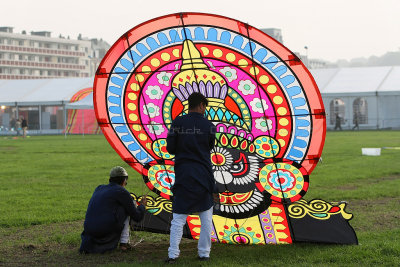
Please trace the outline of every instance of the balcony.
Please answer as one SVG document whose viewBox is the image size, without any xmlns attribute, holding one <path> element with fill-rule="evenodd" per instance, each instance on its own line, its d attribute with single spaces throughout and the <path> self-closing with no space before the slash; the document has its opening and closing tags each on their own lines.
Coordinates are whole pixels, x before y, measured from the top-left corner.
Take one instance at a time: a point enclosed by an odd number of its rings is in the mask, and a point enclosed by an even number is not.
<svg viewBox="0 0 400 267">
<path fill-rule="evenodd" d="M 54 63 L 26 61 L 4 60 L 0 60 L 0 65 L 4 66 L 21 67 L 39 69 L 44 69 L 71 70 L 85 70 L 87 66 L 75 64 Z"/>
<path fill-rule="evenodd" d="M 41 48 L 37 48 L 22 46 L 4 45 L 0 45 L 0 51 L 7 51 L 23 53 L 31 54 L 46 55 L 70 56 L 73 57 L 83 57 L 88 56 L 83 52 L 66 50 L 56 49 Z"/>
<path fill-rule="evenodd" d="M 25 74 L 0 74 L 0 79 L 8 79 L 6 80 L 13 79 L 42 79 L 61 78 L 65 78 L 84 77 L 88 77 L 86 76 L 80 75 L 70 76 L 66 76 L 62 75 L 58 76 L 51 75 L 53 76 L 46 76 L 44 75 L 40 76 Z"/>
</svg>

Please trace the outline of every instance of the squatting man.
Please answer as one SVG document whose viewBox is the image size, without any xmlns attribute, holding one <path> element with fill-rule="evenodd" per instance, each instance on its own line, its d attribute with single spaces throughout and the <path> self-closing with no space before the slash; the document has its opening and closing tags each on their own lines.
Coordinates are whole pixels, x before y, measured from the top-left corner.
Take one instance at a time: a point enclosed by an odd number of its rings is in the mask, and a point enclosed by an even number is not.
<svg viewBox="0 0 400 267">
<path fill-rule="evenodd" d="M 146 200 L 145 196 L 138 207 L 129 193 L 125 188 L 127 184 L 128 174 L 123 167 L 118 166 L 111 169 L 109 181 L 109 185 L 99 185 L 95 190 L 90 200 L 86 214 L 84 224 L 84 230 L 81 235 L 82 242 L 79 251 L 82 253 L 102 253 L 113 250 L 119 246 L 121 250 L 125 251 L 132 248 L 129 242 L 129 225 L 130 219 L 136 221 L 142 220 L 145 212 Z"/>
</svg>

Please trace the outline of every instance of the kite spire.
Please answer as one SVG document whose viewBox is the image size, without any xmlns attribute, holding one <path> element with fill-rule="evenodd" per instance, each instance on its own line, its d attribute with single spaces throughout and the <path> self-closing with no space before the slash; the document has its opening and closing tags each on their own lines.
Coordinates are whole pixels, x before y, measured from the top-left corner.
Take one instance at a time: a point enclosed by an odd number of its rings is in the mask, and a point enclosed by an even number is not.
<svg viewBox="0 0 400 267">
<path fill-rule="evenodd" d="M 185 40 L 183 44 L 182 56 L 183 60 L 181 70 L 194 69 L 208 69 L 207 65 L 205 64 L 204 63 L 200 53 L 197 49 L 194 44 L 191 40 Z"/>
<path fill-rule="evenodd" d="M 191 40 L 185 40 L 183 44 L 182 55 L 182 64 L 179 73 L 174 78 L 172 82 L 173 93 L 180 99 L 184 106 L 187 105 L 187 98 L 194 92 L 199 92 L 209 99 L 211 106 L 213 101 L 217 107 L 223 102 L 227 95 L 227 89 L 228 91 L 227 83 L 220 73 L 210 70 L 204 62 L 200 52 Z"/>
</svg>

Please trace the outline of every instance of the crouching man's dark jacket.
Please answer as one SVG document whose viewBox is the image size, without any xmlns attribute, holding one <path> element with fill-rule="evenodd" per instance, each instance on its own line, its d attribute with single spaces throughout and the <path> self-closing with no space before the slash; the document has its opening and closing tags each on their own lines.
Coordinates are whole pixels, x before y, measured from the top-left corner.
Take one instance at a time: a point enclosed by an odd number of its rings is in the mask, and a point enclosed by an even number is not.
<svg viewBox="0 0 400 267">
<path fill-rule="evenodd" d="M 109 250 L 115 249 L 118 245 L 122 231 L 124 226 L 124 222 L 129 215 L 132 220 L 138 221 L 142 220 L 145 211 L 145 207 L 141 205 L 137 208 L 129 193 L 125 188 L 115 183 L 110 183 L 107 185 L 101 185 L 96 188 L 89 202 L 84 224 L 84 230 L 81 235 L 82 242 L 80 249 L 80 253 L 102 253 Z"/>
</svg>

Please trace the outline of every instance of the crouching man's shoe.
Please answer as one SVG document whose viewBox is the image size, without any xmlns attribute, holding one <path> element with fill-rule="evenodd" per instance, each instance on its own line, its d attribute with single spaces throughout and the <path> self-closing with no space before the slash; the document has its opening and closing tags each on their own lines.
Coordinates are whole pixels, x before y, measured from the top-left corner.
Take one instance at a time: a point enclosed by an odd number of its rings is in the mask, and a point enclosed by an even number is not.
<svg viewBox="0 0 400 267">
<path fill-rule="evenodd" d="M 119 248 L 120 250 L 125 252 L 126 251 L 132 250 L 134 248 L 129 244 L 131 243 L 120 243 Z"/>
</svg>

